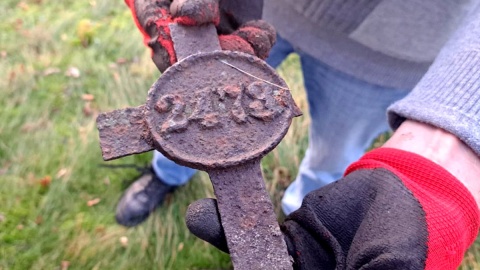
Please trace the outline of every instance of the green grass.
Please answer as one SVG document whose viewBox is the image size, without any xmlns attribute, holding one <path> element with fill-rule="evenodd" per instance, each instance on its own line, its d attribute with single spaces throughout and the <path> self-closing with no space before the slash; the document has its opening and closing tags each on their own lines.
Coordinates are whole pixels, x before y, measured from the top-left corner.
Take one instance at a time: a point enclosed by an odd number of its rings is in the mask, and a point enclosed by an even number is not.
<svg viewBox="0 0 480 270">
<path fill-rule="evenodd" d="M 185 227 L 183 216 L 188 204 L 200 198 L 214 196 L 206 174 L 198 174 L 193 181 L 181 188 L 145 223 L 133 229 L 125 229 L 114 222 L 114 207 L 122 192 L 138 174 L 132 169 L 112 169 L 101 167 L 102 161 L 95 124 L 95 117 L 99 112 L 144 104 L 147 90 L 160 74 L 153 65 L 123 1 L 68 1 L 36 0 L 24 1 L 2 0 L 0 6 L 0 141 L 0 269 L 227 269 L 231 267 L 229 257 L 192 236 Z M 277 213 L 282 192 L 295 175 L 307 144 L 308 116 L 295 119 L 289 132 L 280 146 L 263 160 L 267 186 L 275 201 Z M 303 90 L 298 58 L 292 55 L 279 71 L 288 83 L 298 104 L 305 111 L 307 105 Z M 151 153 L 128 157 L 107 163 L 149 165 Z M 467 255 L 462 269 L 478 269 L 479 245 L 475 245 Z M 94 200 L 99 202 L 91 206 L 87 205 Z"/>
</svg>

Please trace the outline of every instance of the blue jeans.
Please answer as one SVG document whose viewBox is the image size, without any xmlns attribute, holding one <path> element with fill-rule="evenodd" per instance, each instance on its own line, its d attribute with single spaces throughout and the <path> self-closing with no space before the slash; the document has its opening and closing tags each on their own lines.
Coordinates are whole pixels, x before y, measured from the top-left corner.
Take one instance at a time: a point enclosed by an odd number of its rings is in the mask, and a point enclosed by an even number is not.
<svg viewBox="0 0 480 270">
<path fill-rule="evenodd" d="M 289 214 L 299 208 L 305 195 L 340 178 L 348 165 L 360 158 L 378 135 L 388 130 L 386 115 L 386 109 L 391 103 L 404 97 L 410 91 L 406 89 L 394 89 L 373 85 L 331 68 L 320 61 L 300 51 L 294 49 L 290 43 L 278 36 L 277 42 L 273 48 L 267 61 L 272 67 L 277 67 L 291 53 L 295 52 L 300 56 L 305 88 L 307 93 L 311 122 L 309 132 L 309 145 L 300 166 L 298 175 L 295 180 L 287 189 L 282 200 L 282 207 L 285 214 Z M 153 166 L 157 175 L 167 183 L 173 185 L 181 185 L 187 182 L 196 171 L 177 165 L 156 152 L 154 157 Z"/>
</svg>

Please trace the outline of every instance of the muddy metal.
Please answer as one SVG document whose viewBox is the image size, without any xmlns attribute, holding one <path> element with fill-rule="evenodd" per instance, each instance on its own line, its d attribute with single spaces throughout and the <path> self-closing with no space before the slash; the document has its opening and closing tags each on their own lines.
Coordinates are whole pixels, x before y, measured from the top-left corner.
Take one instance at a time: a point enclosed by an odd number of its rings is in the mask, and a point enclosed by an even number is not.
<svg viewBox="0 0 480 270">
<path fill-rule="evenodd" d="M 100 114 L 97 121 L 103 158 L 109 160 L 156 149 L 177 163 L 208 172 L 212 182 L 234 269 L 292 269 L 292 263 L 286 248 L 261 171 L 260 160 L 279 143 L 287 131 L 293 117 L 301 115 L 291 96 L 285 83 L 274 70 L 263 61 L 253 56 L 241 53 L 221 51 L 214 26 L 185 27 L 173 23 L 170 27 L 178 62 L 167 69 L 149 90 L 146 103 L 138 107 L 118 110 Z"/>
</svg>

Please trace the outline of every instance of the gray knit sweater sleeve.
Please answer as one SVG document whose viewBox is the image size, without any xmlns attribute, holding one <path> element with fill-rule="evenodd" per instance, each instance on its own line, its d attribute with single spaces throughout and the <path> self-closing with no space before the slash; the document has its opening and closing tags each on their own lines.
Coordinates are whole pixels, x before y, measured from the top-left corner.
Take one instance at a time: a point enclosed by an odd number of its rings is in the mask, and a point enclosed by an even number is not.
<svg viewBox="0 0 480 270">
<path fill-rule="evenodd" d="M 474 9 L 441 51 L 428 71 L 408 96 L 389 107 L 388 112 L 389 123 L 394 130 L 406 119 L 427 123 L 445 130 L 455 135 L 469 146 L 480 156 L 480 6 Z"/>
</svg>

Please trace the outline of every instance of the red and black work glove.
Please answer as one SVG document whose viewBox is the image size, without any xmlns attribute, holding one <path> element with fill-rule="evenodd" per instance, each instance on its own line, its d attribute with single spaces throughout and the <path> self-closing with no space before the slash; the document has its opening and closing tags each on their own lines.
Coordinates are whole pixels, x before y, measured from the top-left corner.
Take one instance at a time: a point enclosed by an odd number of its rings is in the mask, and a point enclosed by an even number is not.
<svg viewBox="0 0 480 270">
<path fill-rule="evenodd" d="M 391 148 L 379 148 L 368 153 L 348 168 L 345 177 L 331 184 L 310 193 L 306 196 L 300 209 L 289 215 L 281 226 L 290 255 L 294 258 L 294 269 L 455 269 L 460 265 L 465 252 L 475 239 L 479 228 L 479 213 L 475 200 L 466 188 L 455 177 L 438 165 L 416 154 Z M 194 203 L 187 212 L 187 225 L 192 233 L 214 245 L 224 251 L 228 251 L 224 235 L 220 224 L 215 199 L 204 199 Z"/>
<path fill-rule="evenodd" d="M 145 45 L 148 45 L 152 50 L 152 59 L 161 72 L 177 61 L 168 25 L 173 22 L 185 25 L 192 26 L 212 23 L 216 25 L 219 36 L 220 45 L 223 50 L 228 50 L 239 51 L 255 55 L 263 59 L 267 57 L 271 48 L 275 42 L 276 36 L 274 28 L 263 20 L 255 20 L 245 21 L 246 18 L 251 19 L 259 16 L 255 16 L 240 14 L 242 16 L 236 16 L 236 13 L 242 13 L 244 10 L 234 5 L 228 4 L 228 1 L 216 0 L 124 0 L 132 12 L 136 25 L 143 35 Z"/>
</svg>

